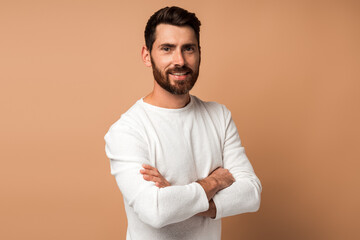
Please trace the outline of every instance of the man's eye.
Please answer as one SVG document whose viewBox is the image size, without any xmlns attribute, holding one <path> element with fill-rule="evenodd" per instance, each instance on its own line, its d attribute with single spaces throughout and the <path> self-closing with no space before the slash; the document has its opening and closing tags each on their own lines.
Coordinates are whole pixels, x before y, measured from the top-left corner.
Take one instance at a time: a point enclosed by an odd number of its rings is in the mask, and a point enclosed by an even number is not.
<svg viewBox="0 0 360 240">
<path fill-rule="evenodd" d="M 190 52 L 194 51 L 194 47 L 187 47 L 186 46 L 185 51 Z"/>
<path fill-rule="evenodd" d="M 171 50 L 170 49 L 169 47 L 163 47 L 162 50 L 167 52 Z"/>
</svg>

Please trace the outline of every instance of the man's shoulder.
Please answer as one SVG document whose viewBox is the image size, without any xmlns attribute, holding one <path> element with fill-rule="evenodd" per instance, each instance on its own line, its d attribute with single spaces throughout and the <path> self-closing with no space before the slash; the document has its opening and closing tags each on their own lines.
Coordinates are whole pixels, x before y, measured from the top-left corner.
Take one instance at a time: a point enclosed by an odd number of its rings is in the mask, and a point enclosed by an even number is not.
<svg viewBox="0 0 360 240">
<path fill-rule="evenodd" d="M 223 104 L 213 101 L 204 101 L 199 98 L 195 96 L 192 96 L 196 105 L 200 108 L 205 110 L 210 113 L 213 113 L 219 115 L 228 115 L 230 112 L 227 107 Z"/>
<path fill-rule="evenodd" d="M 141 115 L 143 114 L 143 110 L 140 103 L 141 99 L 137 101 L 128 109 L 128 110 L 121 114 L 120 118 L 112 124 L 109 130 L 109 131 L 123 128 L 127 128 L 137 129 L 140 123 L 141 117 L 142 119 Z"/>
</svg>

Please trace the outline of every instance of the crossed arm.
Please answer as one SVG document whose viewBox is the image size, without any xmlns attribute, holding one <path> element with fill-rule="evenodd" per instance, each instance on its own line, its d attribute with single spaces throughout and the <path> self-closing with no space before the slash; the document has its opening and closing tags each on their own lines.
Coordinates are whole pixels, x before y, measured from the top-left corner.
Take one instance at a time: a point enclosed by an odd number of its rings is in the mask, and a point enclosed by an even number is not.
<svg viewBox="0 0 360 240">
<path fill-rule="evenodd" d="M 134 213 L 138 215 L 140 220 L 156 228 L 183 221 L 197 214 L 218 219 L 247 212 L 254 212 L 259 208 L 260 202 L 261 185 L 253 170 L 251 165 L 246 156 L 236 129 L 229 113 L 226 119 L 226 131 L 223 148 L 222 167 L 215 170 L 205 178 L 183 186 L 171 185 L 156 169 L 149 166 L 139 171 L 141 164 L 150 164 L 147 143 L 132 124 L 133 122 L 123 118 L 124 123 L 115 124 L 105 136 L 106 144 L 106 152 L 111 164 L 111 174 L 114 175 L 125 200 Z"/>
<path fill-rule="evenodd" d="M 201 186 L 204 190 L 208 199 L 209 203 L 209 208 L 207 211 L 199 213 L 196 215 L 201 216 L 215 218 L 216 216 L 216 206 L 212 198 L 214 197 L 217 192 L 221 190 L 230 186 L 235 180 L 231 173 L 226 169 L 219 167 L 209 174 L 209 176 L 203 179 L 197 181 Z M 160 174 L 160 173 L 157 169 L 147 164 L 143 164 L 142 167 L 145 169 L 141 169 L 140 172 L 145 180 L 154 182 L 158 188 L 164 188 L 172 185 Z"/>
</svg>

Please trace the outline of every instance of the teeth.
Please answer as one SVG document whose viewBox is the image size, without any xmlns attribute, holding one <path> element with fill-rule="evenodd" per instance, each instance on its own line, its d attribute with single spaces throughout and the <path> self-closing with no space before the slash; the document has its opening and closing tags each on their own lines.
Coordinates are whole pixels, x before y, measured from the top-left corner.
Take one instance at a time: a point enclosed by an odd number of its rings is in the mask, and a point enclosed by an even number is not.
<svg viewBox="0 0 360 240">
<path fill-rule="evenodd" d="M 180 76 L 185 75 L 187 74 L 185 73 L 172 73 L 172 75 Z"/>
</svg>

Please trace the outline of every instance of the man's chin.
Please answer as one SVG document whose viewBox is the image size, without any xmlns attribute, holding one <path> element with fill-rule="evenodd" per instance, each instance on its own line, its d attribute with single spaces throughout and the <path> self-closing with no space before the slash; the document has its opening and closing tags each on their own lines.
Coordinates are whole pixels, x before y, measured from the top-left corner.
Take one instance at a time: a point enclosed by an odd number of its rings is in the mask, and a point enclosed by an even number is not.
<svg viewBox="0 0 360 240">
<path fill-rule="evenodd" d="M 193 87 L 189 87 L 183 86 L 182 87 L 178 87 L 174 88 L 173 89 L 172 93 L 176 95 L 184 95 L 189 93 L 192 88 Z"/>
<path fill-rule="evenodd" d="M 196 82 L 197 81 L 193 82 L 193 75 L 187 76 L 187 78 L 183 80 L 178 80 L 171 77 L 173 76 L 168 76 L 171 74 L 167 74 L 164 76 L 160 76 L 160 74 L 154 74 L 154 77 L 159 86 L 161 87 L 168 92 L 175 95 L 183 95 L 188 94 L 193 87 Z M 153 71 L 156 73 L 158 72 Z"/>
</svg>

